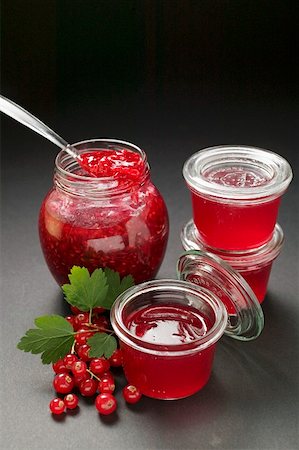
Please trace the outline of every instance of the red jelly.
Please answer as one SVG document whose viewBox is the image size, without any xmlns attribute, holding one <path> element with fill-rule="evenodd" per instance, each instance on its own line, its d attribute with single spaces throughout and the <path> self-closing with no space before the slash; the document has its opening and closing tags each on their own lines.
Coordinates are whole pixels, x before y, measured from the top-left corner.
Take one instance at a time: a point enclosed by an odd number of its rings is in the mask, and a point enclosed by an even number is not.
<svg viewBox="0 0 299 450">
<path fill-rule="evenodd" d="M 128 302 L 117 303 L 111 314 L 112 325 L 119 337 L 123 355 L 123 364 L 126 377 L 129 383 L 138 387 L 143 394 L 153 398 L 166 399 L 177 399 L 191 395 L 203 387 L 207 382 L 210 376 L 215 350 L 215 344 L 222 334 L 226 324 L 226 311 L 222 304 L 217 299 L 214 305 L 204 304 L 196 287 L 192 287 L 189 283 L 161 280 L 140 285 L 132 290 L 139 291 L 136 297 Z M 175 292 L 169 287 L 169 283 L 175 287 Z"/>
<path fill-rule="evenodd" d="M 235 146 L 222 146 L 205 149 L 191 156 L 184 165 L 183 173 L 191 194 L 193 209 L 193 219 L 203 241 L 211 247 L 226 250 L 241 250 L 259 247 L 271 239 L 277 218 L 281 196 L 286 190 L 292 178 L 292 170 L 287 161 L 279 155 L 269 151 L 253 147 Z"/>
<path fill-rule="evenodd" d="M 99 267 L 108 267 L 119 272 L 121 276 L 132 274 L 136 283 L 151 279 L 155 276 L 161 264 L 166 248 L 168 236 L 168 214 L 162 197 L 150 180 L 149 169 L 145 153 L 134 145 L 120 141 L 102 140 L 80 142 L 74 146 L 81 155 L 80 165 L 65 152 L 60 152 L 57 157 L 54 178 L 54 187 L 47 195 L 41 207 L 39 219 L 39 228 L 41 245 L 47 264 L 58 284 L 68 283 L 68 274 L 73 265 L 86 266 L 90 272 Z M 82 171 L 82 167 L 90 173 L 89 177 Z"/>
<path fill-rule="evenodd" d="M 193 220 L 190 220 L 184 227 L 181 234 L 181 241 L 185 250 L 200 250 L 213 253 L 228 263 L 234 269 L 240 273 L 252 289 L 261 304 L 265 297 L 267 291 L 267 287 L 271 271 L 272 264 L 275 258 L 277 258 L 281 250 L 284 240 L 283 232 L 280 226 L 276 224 L 274 232 L 271 239 L 265 244 L 254 249 L 235 251 L 228 251 L 212 248 L 204 244 L 203 240 L 194 224 Z"/>
<path fill-rule="evenodd" d="M 254 297 L 249 298 L 242 286 L 238 287 L 230 276 L 223 292 L 234 305 L 233 312 L 234 322 L 227 322 L 229 309 L 221 300 L 222 293 L 218 286 L 209 281 L 209 275 L 213 281 L 215 272 L 212 267 L 205 273 L 199 269 L 197 281 L 200 285 L 196 286 L 190 282 L 170 280 L 155 280 L 132 287 L 118 297 L 111 310 L 111 324 L 119 339 L 122 350 L 124 371 L 129 383 L 134 385 L 146 396 L 161 399 L 177 399 L 189 396 L 201 389 L 209 381 L 217 342 L 226 329 L 228 334 L 242 340 L 253 339 L 259 335 L 263 327 L 263 317 L 259 305 Z M 181 279 L 191 279 L 192 268 L 193 263 L 198 267 L 200 255 L 196 255 L 193 261 L 193 254 L 180 258 L 179 266 Z M 211 289 L 203 286 L 207 280 Z M 236 289 L 239 289 L 240 296 L 236 298 Z M 218 263 L 210 259 L 212 265 Z M 209 266 L 205 262 L 204 271 Z"/>
<path fill-rule="evenodd" d="M 203 387 L 209 379 L 215 350 L 215 343 L 202 351 L 189 355 L 184 355 L 180 358 L 171 356 L 160 358 L 157 369 L 157 355 L 140 352 L 123 343 L 122 348 L 125 355 L 125 374 L 132 384 L 139 387 L 143 394 L 152 397 L 158 396 L 162 399 L 181 398 L 192 394 Z M 126 326 L 131 333 L 146 342 L 158 345 L 162 350 L 167 351 L 168 347 L 191 343 L 196 340 L 207 335 L 210 330 L 215 319 L 204 315 L 194 308 L 170 303 L 148 306 L 133 313 L 127 320 Z"/>
</svg>

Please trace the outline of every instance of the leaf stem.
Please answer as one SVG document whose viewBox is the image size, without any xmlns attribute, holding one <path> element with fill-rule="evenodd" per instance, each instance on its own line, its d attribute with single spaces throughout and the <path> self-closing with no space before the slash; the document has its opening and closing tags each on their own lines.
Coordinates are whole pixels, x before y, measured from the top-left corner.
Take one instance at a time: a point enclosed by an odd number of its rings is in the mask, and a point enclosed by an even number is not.
<svg viewBox="0 0 299 450">
<path fill-rule="evenodd" d="M 92 308 L 90 308 L 89 313 L 89 324 L 92 324 Z"/>
</svg>

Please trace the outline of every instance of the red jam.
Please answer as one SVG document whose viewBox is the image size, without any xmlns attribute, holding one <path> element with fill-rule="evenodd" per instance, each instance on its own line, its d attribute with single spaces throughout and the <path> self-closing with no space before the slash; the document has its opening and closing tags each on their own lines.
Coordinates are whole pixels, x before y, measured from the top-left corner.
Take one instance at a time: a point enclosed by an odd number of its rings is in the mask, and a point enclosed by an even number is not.
<svg viewBox="0 0 299 450">
<path fill-rule="evenodd" d="M 125 325 L 131 334 L 141 339 L 148 344 L 158 347 L 163 354 L 159 355 L 138 350 L 120 341 L 123 352 L 125 374 L 130 383 L 137 386 L 144 395 L 155 398 L 166 399 L 183 398 L 196 392 L 206 384 L 210 375 L 216 344 L 212 344 L 203 350 L 187 354 L 171 355 L 172 351 L 168 351 L 171 347 L 189 343 L 205 336 L 212 327 L 211 320 L 196 309 L 192 307 L 169 302 L 169 303 L 147 306 L 135 311 L 127 318 Z"/>
<path fill-rule="evenodd" d="M 69 183 L 66 171 L 59 179 L 59 183 L 48 193 L 41 207 L 39 219 L 39 228 L 41 245 L 48 266 L 59 285 L 68 282 L 68 274 L 73 265 L 84 266 L 91 272 L 100 267 L 108 267 L 119 272 L 121 276 L 131 274 L 137 283 L 154 278 L 160 266 L 165 252 L 168 235 L 168 215 L 163 199 L 148 177 L 144 179 L 145 164 L 139 154 L 125 148 L 121 150 L 100 150 L 84 152 L 83 162 L 94 175 L 117 180 L 117 188 L 130 187 L 119 194 L 116 190 L 103 196 L 103 187 L 98 198 L 96 194 L 89 197 L 89 191 L 83 191 L 89 188 L 88 177 Z M 75 172 L 70 172 L 69 177 L 73 174 L 81 175 L 78 167 Z M 90 177 L 91 182 L 103 179 Z"/>
<path fill-rule="evenodd" d="M 121 182 L 134 181 L 138 181 L 144 171 L 144 162 L 139 154 L 125 149 L 119 150 L 100 150 L 88 152 L 84 152 L 79 159 L 80 166 L 89 174 L 96 177 L 113 177 Z"/>
</svg>

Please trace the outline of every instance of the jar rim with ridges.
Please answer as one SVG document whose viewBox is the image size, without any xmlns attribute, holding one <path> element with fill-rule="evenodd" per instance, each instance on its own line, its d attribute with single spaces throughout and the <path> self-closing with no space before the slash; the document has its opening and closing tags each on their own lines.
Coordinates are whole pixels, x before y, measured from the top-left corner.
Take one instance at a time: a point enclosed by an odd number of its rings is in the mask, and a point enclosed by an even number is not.
<svg viewBox="0 0 299 450">
<path fill-rule="evenodd" d="M 183 167 L 183 175 L 191 191 L 198 195 L 210 197 L 216 197 L 218 201 L 224 202 L 229 201 L 245 203 L 248 202 L 258 203 L 271 200 L 282 195 L 286 190 L 292 179 L 292 170 L 286 159 L 274 152 L 260 148 L 248 146 L 228 145 L 222 145 L 203 149 L 193 154 L 185 163 Z M 221 178 L 220 182 L 214 182 L 209 175 L 217 170 L 225 170 L 226 168 L 235 169 L 236 177 L 240 176 L 235 185 L 231 185 L 225 181 L 225 175 Z M 256 177 L 255 185 L 246 186 L 246 180 L 242 180 L 242 170 L 250 172 Z"/>
<path fill-rule="evenodd" d="M 131 180 L 120 185 L 114 177 L 92 177 L 88 174 L 84 175 L 77 161 L 64 150 L 60 150 L 55 160 L 54 184 L 57 188 L 71 195 L 84 197 L 88 197 L 92 199 L 120 196 L 129 192 L 132 188 L 134 184 Z M 71 145 L 77 150 L 79 155 L 92 151 L 104 151 L 123 149 L 129 150 L 139 154 L 144 164 L 144 169 L 138 182 L 138 187 L 142 186 L 149 178 L 149 172 L 150 170 L 146 154 L 143 150 L 134 144 L 121 140 L 101 138 L 102 139 L 93 139 L 81 141 Z"/>
<path fill-rule="evenodd" d="M 211 252 L 227 262 L 235 269 L 239 271 L 246 270 L 254 270 L 272 262 L 280 254 L 284 241 L 284 234 L 281 227 L 277 222 L 272 237 L 269 241 L 259 247 L 240 250 L 226 250 L 217 248 L 210 246 L 204 242 L 192 219 L 186 223 L 181 232 L 181 240 L 184 250 L 201 250 L 205 252 Z"/>
<path fill-rule="evenodd" d="M 136 350 L 158 356 L 166 356 L 177 357 L 197 353 L 214 344 L 219 340 L 225 330 L 227 318 L 227 313 L 223 304 L 214 293 L 208 291 L 202 287 L 193 285 L 188 282 L 169 279 L 164 279 L 160 280 L 154 280 L 131 287 L 119 296 L 114 303 L 112 307 L 110 316 L 113 329 L 120 340 Z M 200 311 L 205 309 L 207 314 L 213 315 L 213 322 L 211 327 L 204 336 L 198 338 L 191 342 L 174 345 L 148 342 L 132 333 L 125 324 L 125 316 L 131 312 L 149 304 L 160 304 L 164 305 L 167 301 L 179 305 L 191 306 Z"/>
</svg>

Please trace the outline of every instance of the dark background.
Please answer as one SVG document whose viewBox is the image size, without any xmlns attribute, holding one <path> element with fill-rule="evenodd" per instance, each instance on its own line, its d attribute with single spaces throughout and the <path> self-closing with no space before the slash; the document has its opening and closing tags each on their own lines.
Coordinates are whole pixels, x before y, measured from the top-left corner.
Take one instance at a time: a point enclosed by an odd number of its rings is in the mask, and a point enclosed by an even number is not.
<svg viewBox="0 0 299 450">
<path fill-rule="evenodd" d="M 14 346 L 38 315 L 66 312 L 59 290 L 45 266 L 39 246 L 36 223 L 40 203 L 51 184 L 56 148 L 50 143 L 8 118 L 1 116 L 2 201 L 1 214 L 2 261 L 1 342 L 2 353 L 1 412 L 2 448 L 19 450 L 76 448 L 134 449 L 295 449 L 298 444 L 298 201 L 296 171 L 298 167 L 298 104 L 296 100 L 296 74 L 298 13 L 297 2 L 284 1 L 202 0 L 125 0 L 59 0 L 1 0 L 1 93 L 25 107 L 70 142 L 96 137 L 113 137 L 133 142 L 146 150 L 152 169 L 152 178 L 163 194 L 169 209 L 171 230 L 167 253 L 158 277 L 175 277 L 175 262 L 181 250 L 179 235 L 181 228 L 191 215 L 190 199 L 181 174 L 182 164 L 194 152 L 209 145 L 244 144 L 268 148 L 286 157 L 295 170 L 295 178 L 282 203 L 279 220 L 287 236 L 283 252 L 274 265 L 267 298 L 263 306 L 266 319 L 265 331 L 257 341 L 245 344 L 223 338 L 218 348 L 212 378 L 203 390 L 191 398 L 175 402 L 164 402 L 145 399 L 133 408 L 124 406 L 118 389 L 120 407 L 117 415 L 106 420 L 99 418 L 93 407 L 83 402 L 79 414 L 56 422 L 48 413 L 48 404 L 53 395 L 50 368 L 43 367 L 38 358 L 17 351 Z M 119 387 L 125 384 L 119 375 Z"/>
</svg>

